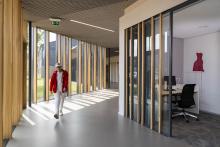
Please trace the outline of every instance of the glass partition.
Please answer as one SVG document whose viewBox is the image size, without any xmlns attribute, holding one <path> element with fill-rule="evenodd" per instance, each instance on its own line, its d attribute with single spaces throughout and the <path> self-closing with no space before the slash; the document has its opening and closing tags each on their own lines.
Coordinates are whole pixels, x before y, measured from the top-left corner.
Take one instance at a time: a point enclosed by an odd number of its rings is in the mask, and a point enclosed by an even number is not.
<svg viewBox="0 0 220 147">
<path fill-rule="evenodd" d="M 166 85 L 168 84 L 164 82 L 164 76 L 172 76 L 172 74 L 170 71 L 171 66 L 170 61 L 171 55 L 172 57 L 171 44 L 171 33 L 170 20 L 171 18 L 170 13 L 169 13 L 162 15 L 162 36 L 163 34 L 162 42 L 163 48 L 162 55 L 163 53 L 162 64 L 163 68 L 162 69 L 162 89 L 165 90 L 172 85 Z M 168 95 L 162 95 L 162 121 L 163 123 L 161 125 L 162 129 L 162 133 L 168 136 L 171 136 L 171 115 L 170 111 L 171 107 L 171 97 Z M 170 89 L 169 88 L 168 93 L 172 93 L 172 90 Z"/>
<path fill-rule="evenodd" d="M 132 60 L 133 68 L 132 66 L 133 76 L 132 74 L 133 78 L 132 77 L 133 81 L 133 85 L 132 83 L 133 88 L 131 89 L 133 89 L 133 93 L 132 97 L 133 101 L 133 118 L 136 122 L 137 120 L 137 113 L 138 97 L 138 85 L 139 87 L 138 82 L 138 25 L 134 25 L 136 26 L 132 27 L 132 53 L 133 51 L 132 56 L 133 54 Z"/>
<path fill-rule="evenodd" d="M 154 73 L 154 77 L 153 81 L 154 85 L 154 91 L 153 106 L 154 104 L 153 109 L 153 117 L 154 121 L 153 124 L 154 124 L 153 126 L 154 130 L 158 131 L 158 117 L 159 101 L 158 103 L 159 97 L 159 61 L 160 45 L 160 36 L 159 27 L 160 23 L 159 21 L 159 17 L 155 17 L 157 18 L 154 18 L 154 48 L 155 46 L 154 51 L 154 62 L 153 60 L 154 64 L 154 69 L 153 67 Z"/>
<path fill-rule="evenodd" d="M 152 21 L 149 20 L 145 21 L 145 40 L 146 38 L 145 45 L 145 77 L 145 89 L 144 87 L 145 93 L 144 99 L 145 101 L 145 125 L 150 128 L 150 122 L 151 106 L 151 38 L 152 40 L 151 31 L 151 22 Z"/>
<path fill-rule="evenodd" d="M 170 14 L 161 14 L 158 15 L 131 27 L 125 30 L 125 49 L 125 57 L 126 65 L 125 72 L 126 77 L 125 80 L 125 105 L 126 116 L 135 121 L 142 124 L 151 129 L 164 134 L 171 135 L 171 103 L 170 98 L 172 88 L 165 91 L 164 88 L 164 76 L 166 75 L 171 77 L 171 73 L 170 60 L 172 56 L 171 53 L 172 45 L 171 47 L 172 30 L 170 27 Z"/>
</svg>

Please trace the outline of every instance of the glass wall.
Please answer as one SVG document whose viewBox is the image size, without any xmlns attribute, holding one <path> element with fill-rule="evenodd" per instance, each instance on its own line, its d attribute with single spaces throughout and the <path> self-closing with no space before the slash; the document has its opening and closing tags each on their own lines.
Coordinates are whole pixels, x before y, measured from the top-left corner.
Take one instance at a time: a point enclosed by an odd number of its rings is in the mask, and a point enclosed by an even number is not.
<svg viewBox="0 0 220 147">
<path fill-rule="evenodd" d="M 97 58 L 96 63 L 96 90 L 99 90 L 100 88 L 100 47 L 97 47 L 96 58 Z"/>
<path fill-rule="evenodd" d="M 145 32 L 145 47 L 144 51 L 145 57 L 144 67 L 145 71 L 144 73 L 145 77 L 145 83 L 144 87 L 145 92 L 144 94 L 145 106 L 144 104 L 145 110 L 145 125 L 148 127 L 150 127 L 150 123 L 151 105 L 151 38 L 152 40 L 151 33 L 151 22 L 152 21 L 148 20 L 144 22 Z"/>
<path fill-rule="evenodd" d="M 46 58 L 45 53 L 45 31 L 40 29 L 37 29 L 37 101 L 40 102 L 38 101 L 43 101 L 45 97 L 45 74 L 46 76 L 45 67 L 45 56 Z"/>
<path fill-rule="evenodd" d="M 97 45 L 78 40 L 65 36 L 33 27 L 32 30 L 33 39 L 32 44 L 32 59 L 31 79 L 33 79 L 33 83 L 31 85 L 31 94 L 32 102 L 36 103 L 41 101 L 53 99 L 53 94 L 49 90 L 50 80 L 52 73 L 56 70 L 55 65 L 58 61 L 62 64 L 64 69 L 69 72 L 69 95 L 78 94 L 78 93 L 87 92 L 94 90 L 104 89 L 104 85 L 105 81 L 104 75 L 106 75 L 106 66 L 104 61 L 105 59 L 105 51 L 106 49 L 100 46 L 97 49 Z"/>
<path fill-rule="evenodd" d="M 55 69 L 55 65 L 57 62 L 58 61 L 57 56 L 57 48 L 56 44 L 57 45 L 56 41 L 57 39 L 57 35 L 54 33 L 50 32 L 49 35 L 49 76 L 51 79 L 52 74 Z M 50 92 L 50 99 L 54 98 L 53 97 L 53 96 Z"/>
<path fill-rule="evenodd" d="M 146 126 L 158 132 L 163 134 L 170 135 L 170 130 L 171 126 L 170 124 L 171 116 L 170 112 L 171 104 L 170 97 L 171 93 L 171 89 L 164 89 L 164 76 L 171 76 L 170 67 L 171 38 L 170 19 L 170 14 L 162 14 L 158 15 L 131 27 L 125 30 L 125 56 L 126 66 L 125 71 L 126 75 L 125 82 L 125 107 L 125 111 L 126 116 L 133 120 Z"/>
<path fill-rule="evenodd" d="M 159 17 L 155 18 L 154 19 L 154 45 L 155 43 L 154 52 L 154 62 L 153 60 L 154 64 L 154 68 L 153 66 L 154 74 L 153 72 L 154 76 L 153 82 L 154 84 L 154 92 L 153 105 L 152 103 L 153 107 L 153 122 L 154 120 L 153 124 L 154 124 L 153 126 L 154 130 L 158 131 L 158 111 L 159 105 L 158 101 L 159 97 L 159 64 L 160 60 L 159 62 L 160 45 L 160 39 L 159 24 L 160 26 L 159 21 Z"/>
<path fill-rule="evenodd" d="M 71 74 L 72 72 L 71 79 L 71 94 L 77 94 L 78 89 L 77 91 L 78 84 L 77 86 L 78 78 L 77 79 L 78 71 L 78 41 L 74 39 L 72 39 L 71 54 L 72 59 L 71 60 L 71 71 L 72 69 Z"/>
<path fill-rule="evenodd" d="M 132 63 L 133 67 L 132 68 L 133 73 L 132 77 L 133 75 L 132 81 L 133 79 L 133 85 L 132 83 L 133 89 L 132 87 L 133 91 L 132 99 L 133 103 L 133 118 L 136 122 L 137 120 L 137 116 L 138 94 L 138 85 L 139 87 L 138 82 L 138 25 L 136 25 L 132 27 L 132 55 L 133 55 L 132 59 Z"/>
</svg>

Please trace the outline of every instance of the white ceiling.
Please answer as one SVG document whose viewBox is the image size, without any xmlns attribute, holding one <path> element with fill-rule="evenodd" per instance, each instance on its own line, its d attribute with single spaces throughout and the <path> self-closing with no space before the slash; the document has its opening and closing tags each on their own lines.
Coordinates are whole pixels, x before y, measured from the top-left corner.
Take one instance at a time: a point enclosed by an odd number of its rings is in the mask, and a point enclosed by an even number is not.
<svg viewBox="0 0 220 147">
<path fill-rule="evenodd" d="M 61 0 L 23 0 L 23 4 L 25 15 L 25 19 L 33 21 L 33 25 L 47 30 L 66 35 L 70 36 L 74 38 L 101 45 L 108 48 L 118 48 L 119 40 L 119 31 L 118 33 L 119 25 L 119 19 L 123 14 L 125 8 L 137 0 Z M 110 32 L 75 23 L 70 21 L 71 19 L 109 29 L 116 31 L 114 32 Z M 62 18 L 61 26 L 55 27 L 57 26 L 52 26 L 49 20 L 51 16 Z"/>
<path fill-rule="evenodd" d="M 174 37 L 181 38 L 189 38 L 201 35 L 215 32 L 220 31 L 220 0 L 206 0 L 192 6 L 182 10 L 176 13 L 174 13 Z"/>
</svg>

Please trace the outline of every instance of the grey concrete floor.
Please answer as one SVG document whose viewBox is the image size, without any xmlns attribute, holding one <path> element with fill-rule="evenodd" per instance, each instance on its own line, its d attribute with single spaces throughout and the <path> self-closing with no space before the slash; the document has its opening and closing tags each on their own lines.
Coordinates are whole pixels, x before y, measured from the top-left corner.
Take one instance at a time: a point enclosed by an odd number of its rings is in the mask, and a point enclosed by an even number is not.
<svg viewBox="0 0 220 147">
<path fill-rule="evenodd" d="M 8 142 L 7 147 L 190 147 L 186 142 L 163 136 L 144 127 L 119 115 L 118 114 L 118 96 L 110 97 L 106 91 L 103 92 L 87 94 L 88 97 L 90 94 L 91 99 L 86 96 L 87 104 L 92 104 L 86 106 L 81 103 L 80 109 L 71 109 L 67 102 L 65 108 L 71 112 L 67 113 L 58 120 L 53 119 L 48 115 L 53 112 L 45 108 L 51 113 L 47 114 L 43 114 L 41 110 L 42 116 L 33 111 L 28 109 L 24 112 L 25 116 L 16 128 L 13 134 L 13 138 Z M 65 100 L 73 102 L 77 99 L 84 99 L 86 97 L 78 96 L 73 96 L 72 98 Z M 32 123 L 27 121 L 27 116 Z"/>
</svg>

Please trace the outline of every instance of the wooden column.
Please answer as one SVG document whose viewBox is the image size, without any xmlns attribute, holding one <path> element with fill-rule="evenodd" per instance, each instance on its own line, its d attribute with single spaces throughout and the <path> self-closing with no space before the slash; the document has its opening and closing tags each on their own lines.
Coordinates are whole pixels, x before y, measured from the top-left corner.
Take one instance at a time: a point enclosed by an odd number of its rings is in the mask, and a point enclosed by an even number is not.
<svg viewBox="0 0 220 147">
<path fill-rule="evenodd" d="M 57 34 L 57 39 L 56 43 L 57 47 L 57 62 L 61 63 L 61 35 L 59 34 Z"/>
<path fill-rule="evenodd" d="M 94 76 L 93 74 L 94 78 L 92 79 L 94 79 L 94 83 L 93 88 L 94 92 L 96 89 L 96 81 L 97 67 L 97 63 L 96 65 L 97 59 L 97 47 L 95 44 L 94 49 L 94 70 L 93 68 L 94 72 Z"/>
<path fill-rule="evenodd" d="M 87 70 L 88 76 L 88 93 L 90 91 L 91 85 L 91 48 L 90 44 L 87 44 L 87 52 L 88 50 L 87 54 L 87 58 L 88 62 L 87 60 L 88 64 L 88 72 Z"/>
<path fill-rule="evenodd" d="M 4 18 L 3 12 L 4 8 L 3 7 L 3 0 L 0 0 L 0 64 L 2 67 L 3 63 L 3 56 L 4 58 L 3 53 L 3 16 Z M 0 109 L 3 110 L 3 72 L 0 72 Z M 0 111 L 0 147 L 2 147 L 3 143 L 3 111 Z"/>
<path fill-rule="evenodd" d="M 13 0 L 13 19 L 13 24 L 12 29 L 13 33 L 12 42 L 12 82 L 13 80 L 12 87 L 12 124 L 15 125 L 18 123 L 20 116 L 20 100 L 22 95 L 21 94 L 21 90 L 22 85 L 21 80 L 21 76 L 20 78 L 22 66 L 21 61 L 21 22 L 20 24 L 21 18 L 21 14 L 19 6 L 20 5 L 19 1 L 15 0 Z"/>
<path fill-rule="evenodd" d="M 72 59 L 72 42 L 71 38 L 68 38 L 69 42 L 68 40 L 68 60 L 69 58 L 68 62 L 69 60 L 68 67 L 68 73 L 69 71 L 68 76 L 68 85 L 69 83 L 68 90 L 68 94 L 71 95 L 72 94 L 71 91 L 71 83 L 72 79 L 71 81 L 72 69 L 71 71 L 72 67 L 72 61 L 71 63 Z"/>
<path fill-rule="evenodd" d="M 11 92 L 12 86 L 12 71 L 13 64 L 12 55 L 12 38 L 13 40 L 12 31 L 12 26 L 13 20 L 12 22 L 13 15 L 12 11 L 13 5 L 13 0 L 4 0 L 4 5 L 3 12 L 4 10 L 3 36 L 3 50 L 4 48 L 3 54 L 3 58 L 4 58 L 2 70 L 3 76 L 3 138 L 11 138 L 12 136 L 12 91 Z"/>
<path fill-rule="evenodd" d="M 49 69 L 50 71 L 49 62 L 49 56 L 50 56 L 49 52 L 50 54 L 49 49 L 49 32 L 47 31 L 45 31 L 45 43 L 46 57 L 46 74 L 45 79 L 46 83 L 45 88 L 46 86 L 46 96 L 45 94 L 46 101 L 49 101 Z"/>
<path fill-rule="evenodd" d="M 150 116 L 150 128 L 153 129 L 154 125 L 154 107 L 155 109 L 154 104 L 154 90 L 155 86 L 154 88 L 155 84 L 154 81 L 155 75 L 154 71 L 155 67 L 154 60 L 155 62 L 155 41 L 154 26 L 154 17 L 152 17 L 151 20 L 151 48 L 150 46 L 151 52 L 151 81 L 150 79 L 151 83 L 151 87 L 150 92 L 151 90 L 150 98 L 151 102 L 150 105 L 151 103 L 150 107 L 151 111 Z"/>
<path fill-rule="evenodd" d="M 159 26 L 160 38 L 160 44 L 159 59 L 159 95 L 158 100 L 159 106 L 158 110 L 159 108 L 158 113 L 158 123 L 159 121 L 158 128 L 158 132 L 161 133 L 162 129 L 162 102 L 163 104 L 162 97 L 162 92 L 163 88 L 162 90 L 163 78 L 163 55 L 164 51 L 163 42 L 163 20 L 162 16 L 163 17 L 161 13 L 160 15 L 159 22 L 160 28 Z"/>
<path fill-rule="evenodd" d="M 141 89 L 142 87 L 141 96 L 142 105 L 141 118 L 141 124 L 144 125 L 145 121 L 144 122 L 145 118 L 145 54 L 146 44 L 145 29 L 145 24 L 146 23 L 142 22 L 142 50 L 141 48 L 142 52 L 141 50 L 142 54 L 142 66 L 141 64 L 142 72 L 142 83 L 141 81 L 142 86 Z"/>
</svg>

